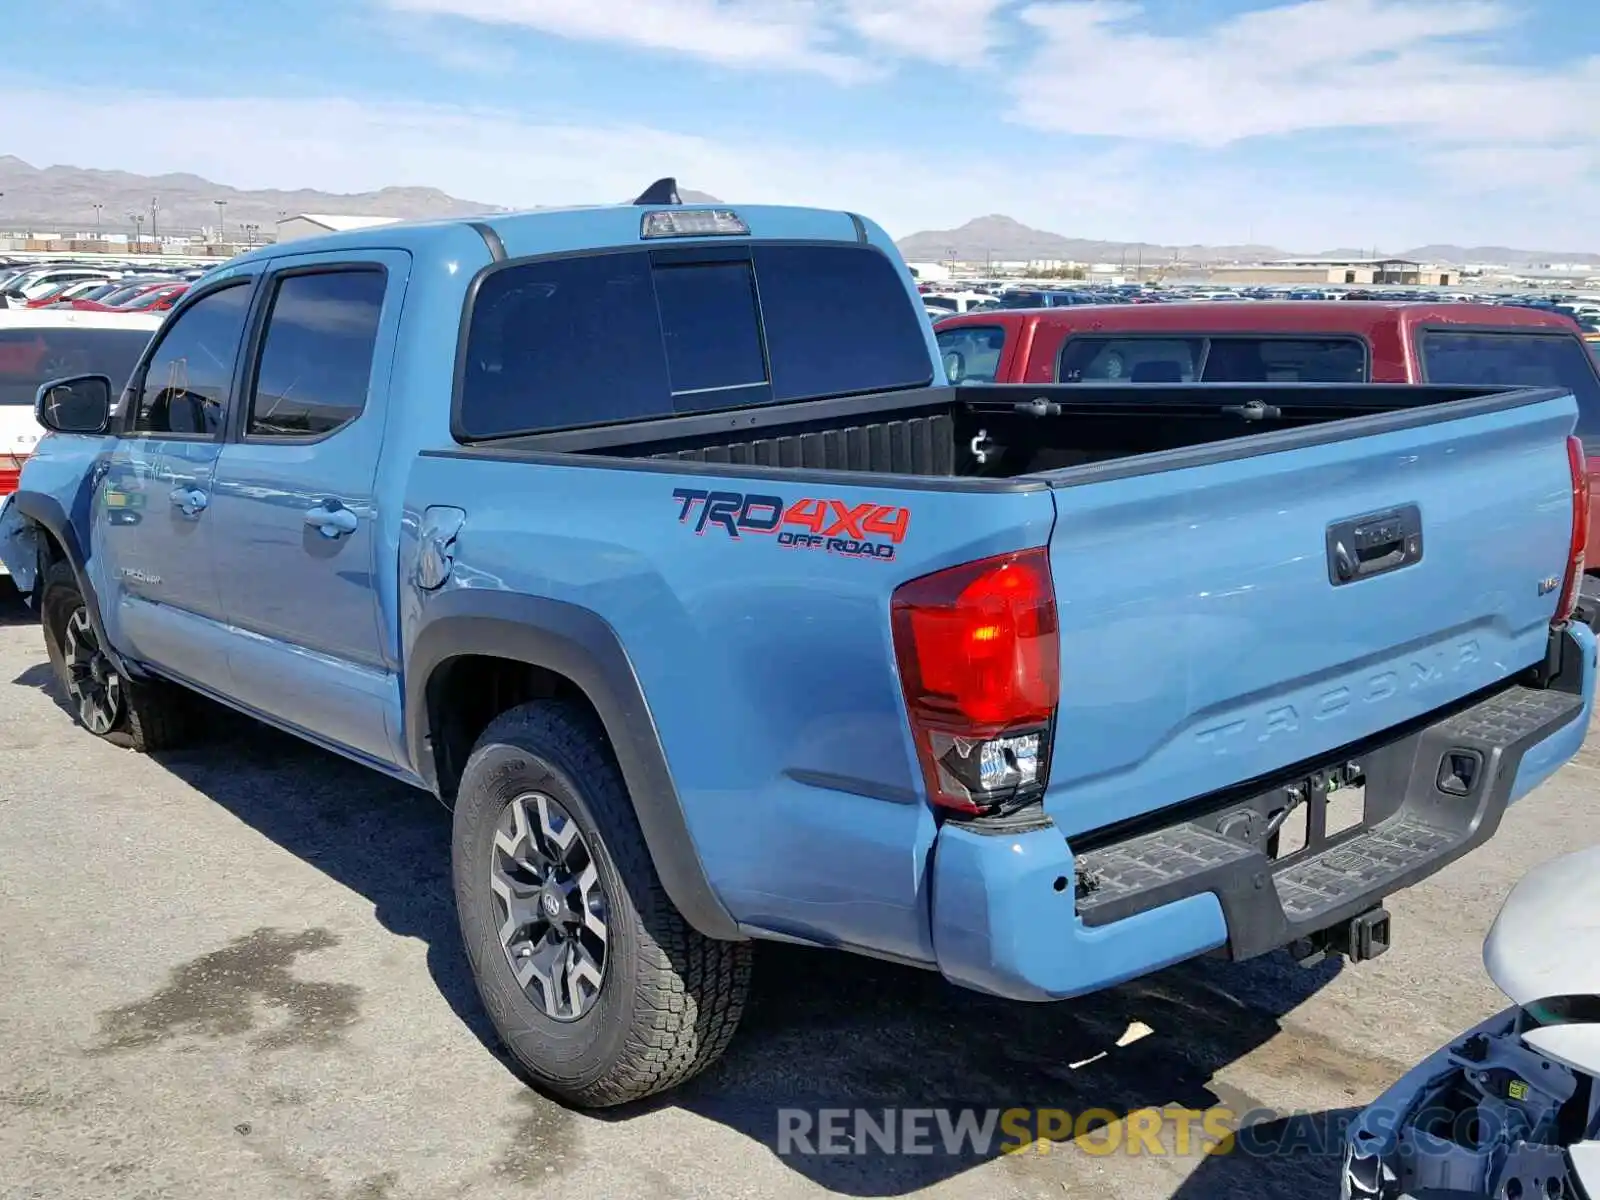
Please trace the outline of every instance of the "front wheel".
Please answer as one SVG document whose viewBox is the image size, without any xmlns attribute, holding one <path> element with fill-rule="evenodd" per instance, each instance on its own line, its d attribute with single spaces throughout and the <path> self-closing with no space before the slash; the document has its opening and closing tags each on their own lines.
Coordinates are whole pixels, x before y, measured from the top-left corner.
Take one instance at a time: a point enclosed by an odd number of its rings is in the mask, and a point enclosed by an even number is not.
<svg viewBox="0 0 1600 1200">
<path fill-rule="evenodd" d="M 668 899 L 653 865 L 618 767 L 593 717 L 561 702 L 542 701 L 513 708 L 489 725 L 466 764 L 455 805 L 452 857 L 459 921 L 480 994 L 504 1045 L 533 1081 L 577 1106 L 602 1107 L 625 1103 L 677 1086 L 710 1065 L 731 1041 L 750 988 L 750 945 L 707 939 L 690 928 Z"/>
<path fill-rule="evenodd" d="M 47 650 L 58 683 L 70 710 L 88 731 L 112 743 L 146 753 L 171 748 L 182 740 L 187 712 L 186 698 L 171 685 L 150 681 L 136 681 L 124 678 L 106 651 L 69 563 L 57 562 L 47 569 L 42 580 L 40 609 Z"/>
</svg>

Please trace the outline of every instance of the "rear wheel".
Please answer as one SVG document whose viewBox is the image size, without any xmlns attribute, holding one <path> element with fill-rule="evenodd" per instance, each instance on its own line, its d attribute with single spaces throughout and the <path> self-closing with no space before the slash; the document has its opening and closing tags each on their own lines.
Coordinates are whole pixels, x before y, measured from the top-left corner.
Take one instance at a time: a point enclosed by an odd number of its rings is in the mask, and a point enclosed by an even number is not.
<svg viewBox="0 0 1600 1200">
<path fill-rule="evenodd" d="M 182 739 L 188 707 L 186 696 L 173 686 L 153 681 L 136 681 L 125 678 L 107 653 L 70 565 L 59 561 L 48 568 L 44 575 L 40 606 L 47 650 L 67 706 L 86 730 L 112 743 L 143 752 L 154 752 L 176 746 Z"/>
<path fill-rule="evenodd" d="M 671 904 L 655 871 L 622 778 L 602 731 L 588 714 L 560 702 L 542 701 L 515 708 L 490 723 L 467 763 L 456 799 L 452 858 L 459 919 L 481 997 L 504 1044 L 532 1081 L 577 1105 L 600 1108 L 636 1100 L 681 1084 L 714 1062 L 732 1038 L 750 988 L 750 945 L 710 940 L 694 931 Z"/>
</svg>

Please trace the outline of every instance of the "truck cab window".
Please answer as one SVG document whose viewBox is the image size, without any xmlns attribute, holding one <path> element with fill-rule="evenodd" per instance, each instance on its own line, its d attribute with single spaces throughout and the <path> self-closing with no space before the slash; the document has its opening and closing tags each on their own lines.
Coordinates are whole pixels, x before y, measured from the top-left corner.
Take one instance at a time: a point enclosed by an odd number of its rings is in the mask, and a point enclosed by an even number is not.
<svg viewBox="0 0 1600 1200">
<path fill-rule="evenodd" d="M 631 250 L 515 263 L 485 276 L 472 303 L 455 429 L 466 440 L 684 414 L 845 393 L 925 386 L 932 378 L 925 331 L 900 273 L 886 256 L 866 246 L 758 245 L 752 251 L 662 252 Z"/>
<path fill-rule="evenodd" d="M 1062 351 L 1058 373 L 1059 382 L 1101 384 L 1194 382 L 1202 357 L 1204 339 L 1135 337 L 1115 338 L 1069 338 Z"/>
<path fill-rule="evenodd" d="M 161 339 L 143 372 L 131 429 L 134 434 L 179 435 L 203 438 L 215 437 L 223 426 L 243 329 L 253 289 L 248 278 L 205 295 L 183 311 L 160 335 Z"/>
<path fill-rule="evenodd" d="M 1218 337 L 1210 337 L 1202 374 L 1202 382 L 1359 383 L 1367 381 L 1367 354 L 1363 342 L 1351 337 L 1286 338 L 1282 337 Z"/>
<path fill-rule="evenodd" d="M 938 331 L 936 335 L 940 353 L 945 365 L 947 378 L 951 384 L 993 383 L 998 372 L 1005 340 L 1005 329 L 997 326 L 964 326 Z"/>
<path fill-rule="evenodd" d="M 351 269 L 285 276 L 278 282 L 268 317 L 251 397 L 248 434 L 254 437 L 321 437 L 356 419 L 365 408 L 386 284 L 386 275 L 378 269 Z"/>
<path fill-rule="evenodd" d="M 1427 383 L 1544 387 L 1557 387 L 1573 392 L 1580 409 L 1576 432 L 1589 439 L 1600 435 L 1600 374 L 1579 337 L 1562 333 L 1466 332 L 1427 330 L 1421 336 L 1421 359 Z"/>
</svg>

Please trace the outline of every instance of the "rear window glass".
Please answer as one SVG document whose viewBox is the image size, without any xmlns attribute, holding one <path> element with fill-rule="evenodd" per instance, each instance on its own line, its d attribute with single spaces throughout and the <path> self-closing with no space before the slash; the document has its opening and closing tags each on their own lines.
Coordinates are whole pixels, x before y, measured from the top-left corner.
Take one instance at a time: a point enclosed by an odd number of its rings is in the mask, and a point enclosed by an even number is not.
<svg viewBox="0 0 1600 1200">
<path fill-rule="evenodd" d="M 33 405 L 38 387 L 54 379 L 84 374 L 104 374 L 111 378 L 115 390 L 126 384 L 139 356 L 152 336 L 152 330 L 63 328 L 14 328 L 0 330 L 0 406 Z"/>
<path fill-rule="evenodd" d="M 743 389 L 768 383 L 752 269 L 748 262 L 737 261 L 661 267 L 654 271 L 654 284 L 673 397 Z"/>
<path fill-rule="evenodd" d="M 1074 338 L 1065 343 L 1058 366 L 1059 382 L 1130 383 L 1253 382 L 1318 383 L 1365 383 L 1368 374 L 1365 347 L 1357 340 L 1346 338 L 1176 337 Z"/>
<path fill-rule="evenodd" d="M 1133 338 L 1070 338 L 1064 346 L 1058 368 L 1058 381 L 1073 383 L 1165 383 L 1192 382 L 1196 379 L 1205 344 L 1203 339 L 1137 337 Z"/>
<path fill-rule="evenodd" d="M 1005 328 L 994 326 L 962 326 L 938 330 L 936 335 L 947 378 L 951 384 L 993 383 L 996 379 L 1005 342 Z"/>
<path fill-rule="evenodd" d="M 1201 376 L 1203 382 L 1361 383 L 1367 380 L 1366 350 L 1362 342 L 1348 338 L 1214 338 L 1208 339 L 1208 350 Z"/>
<path fill-rule="evenodd" d="M 632 250 L 528 262 L 497 270 L 484 279 L 473 302 L 464 351 L 457 432 L 469 439 L 693 413 L 763 403 L 926 385 L 932 376 L 922 318 L 890 260 L 863 247 L 757 245 L 749 252 L 717 246 L 696 262 L 696 249 Z"/>
<path fill-rule="evenodd" d="M 1600 436 L 1600 382 L 1595 365 L 1578 338 L 1560 334 L 1425 331 L 1420 339 L 1423 373 L 1427 382 L 1452 384 L 1556 387 L 1572 391 L 1579 405 L 1577 432 L 1585 436 Z"/>
</svg>

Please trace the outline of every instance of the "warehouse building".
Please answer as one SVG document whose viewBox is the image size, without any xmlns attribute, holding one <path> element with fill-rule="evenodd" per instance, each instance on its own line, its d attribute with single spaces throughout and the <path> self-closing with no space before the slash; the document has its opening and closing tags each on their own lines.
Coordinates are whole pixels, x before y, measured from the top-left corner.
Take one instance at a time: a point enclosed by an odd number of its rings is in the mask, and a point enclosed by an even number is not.
<svg viewBox="0 0 1600 1200">
<path fill-rule="evenodd" d="M 276 226 L 276 240 L 280 243 L 296 239 L 395 223 L 400 218 L 343 214 L 298 214 L 280 219 Z"/>
</svg>

